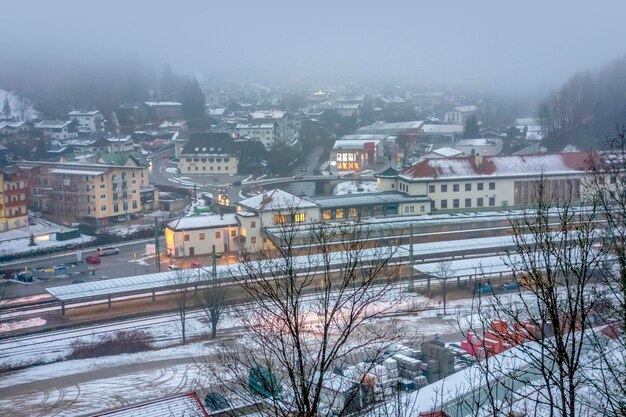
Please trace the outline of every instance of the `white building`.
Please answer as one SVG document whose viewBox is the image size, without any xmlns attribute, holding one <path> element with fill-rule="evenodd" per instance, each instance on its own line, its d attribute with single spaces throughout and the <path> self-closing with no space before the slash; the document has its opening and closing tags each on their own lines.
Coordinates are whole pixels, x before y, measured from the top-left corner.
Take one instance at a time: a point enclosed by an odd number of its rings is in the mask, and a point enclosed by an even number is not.
<svg viewBox="0 0 626 417">
<path fill-rule="evenodd" d="M 254 140 L 262 143 L 266 150 L 270 150 L 276 146 L 276 139 L 277 123 L 241 123 L 236 125 L 236 129 L 239 136 L 241 139 L 245 136 L 249 137 Z"/>
<path fill-rule="evenodd" d="M 78 137 L 78 134 L 74 128 L 72 121 L 45 120 L 35 125 L 35 129 L 41 131 L 43 137 L 46 138 L 61 140 Z"/>
<path fill-rule="evenodd" d="M 87 133 L 104 132 L 104 118 L 100 111 L 82 111 L 76 110 L 68 113 L 69 119 L 74 122 L 77 130 L 82 133 Z"/>
<path fill-rule="evenodd" d="M 264 228 L 277 226 L 287 223 L 315 223 L 320 221 L 320 210 L 317 204 L 306 198 L 298 197 L 278 189 L 274 189 L 241 201 L 237 203 L 237 220 L 239 224 L 240 242 L 240 248 L 245 251 L 253 252 L 263 248 L 269 248 L 273 246 L 264 233 Z"/>
<path fill-rule="evenodd" d="M 238 235 L 238 225 L 235 214 L 229 213 L 230 214 L 201 216 L 185 217 L 169 222 L 165 229 L 166 250 L 169 255 L 175 257 L 195 256 L 211 254 L 214 245 L 217 253 L 225 253 L 238 250 L 234 240 Z"/>
<path fill-rule="evenodd" d="M 134 149 L 134 141 L 130 135 L 123 136 L 114 136 L 105 139 L 108 143 L 108 148 L 110 153 L 125 152 L 132 152 Z"/>
<path fill-rule="evenodd" d="M 395 174 L 389 170 L 377 175 L 378 192 L 399 191 L 414 196 L 427 196 L 431 201 L 431 208 L 435 210 L 496 208 L 531 205 L 536 201 L 538 181 L 543 177 L 546 183 L 547 191 L 551 199 L 580 201 L 582 192 L 581 183 L 587 173 L 587 154 L 583 152 L 572 153 L 516 156 L 497 156 L 493 157 L 471 156 L 452 158 L 428 159 L 417 163 L 403 171 Z"/>
<path fill-rule="evenodd" d="M 209 174 L 226 175 L 234 175 L 238 173 L 239 154 L 236 143 L 230 135 L 226 133 L 211 133 L 207 135 L 201 135 L 193 137 L 185 144 L 179 158 L 178 167 L 180 173 L 184 175 L 205 175 Z"/>
<path fill-rule="evenodd" d="M 467 155 L 495 156 L 500 154 L 503 146 L 503 142 L 501 139 L 491 138 L 490 139 L 484 138 L 480 138 L 476 139 L 462 139 L 457 141 L 455 145 L 455 149 Z"/>
<path fill-rule="evenodd" d="M 462 106 L 454 107 L 453 110 L 446 112 L 444 118 L 445 122 L 449 124 L 461 125 L 465 125 L 469 117 L 475 114 L 477 110 L 477 106 L 473 105 L 469 105 L 467 106 Z"/>
<path fill-rule="evenodd" d="M 337 140 L 334 145 L 330 155 L 330 164 L 339 170 L 348 171 L 360 171 L 365 169 L 370 166 L 374 165 L 379 157 L 383 155 L 383 148 L 380 140 Z"/>
<path fill-rule="evenodd" d="M 289 113 L 285 111 L 270 110 L 268 111 L 255 111 L 250 114 L 251 122 L 254 123 L 271 123 L 275 124 L 275 141 L 285 143 L 290 143 L 296 140 L 298 137 L 301 126 L 300 120 L 294 117 Z"/>
</svg>

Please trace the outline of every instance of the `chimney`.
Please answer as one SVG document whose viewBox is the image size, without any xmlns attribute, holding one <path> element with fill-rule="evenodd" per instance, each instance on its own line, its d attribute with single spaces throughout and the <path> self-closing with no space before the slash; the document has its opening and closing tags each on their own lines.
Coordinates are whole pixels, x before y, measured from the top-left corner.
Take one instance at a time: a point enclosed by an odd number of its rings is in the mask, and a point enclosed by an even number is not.
<svg viewBox="0 0 626 417">
<path fill-rule="evenodd" d="M 482 156 L 478 153 L 476 153 L 474 157 L 475 163 L 475 164 L 477 167 L 481 167 L 483 163 L 483 156 Z"/>
</svg>

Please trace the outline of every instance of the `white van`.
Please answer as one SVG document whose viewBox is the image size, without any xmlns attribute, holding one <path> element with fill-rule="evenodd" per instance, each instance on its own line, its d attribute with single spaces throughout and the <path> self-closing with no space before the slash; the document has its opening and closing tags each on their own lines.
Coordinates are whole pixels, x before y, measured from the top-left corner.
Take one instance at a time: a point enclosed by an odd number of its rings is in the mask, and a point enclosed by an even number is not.
<svg viewBox="0 0 626 417">
<path fill-rule="evenodd" d="M 99 256 L 104 256 L 117 254 L 120 252 L 119 248 L 115 247 L 105 247 L 103 248 L 97 248 L 97 252 Z"/>
</svg>

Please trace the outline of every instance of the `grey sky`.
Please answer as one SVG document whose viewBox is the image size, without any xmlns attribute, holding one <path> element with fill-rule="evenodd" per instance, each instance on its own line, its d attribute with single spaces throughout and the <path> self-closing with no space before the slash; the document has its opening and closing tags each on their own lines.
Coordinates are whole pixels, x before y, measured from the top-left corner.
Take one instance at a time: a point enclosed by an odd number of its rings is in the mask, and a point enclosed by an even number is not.
<svg viewBox="0 0 626 417">
<path fill-rule="evenodd" d="M 494 91 L 502 89 L 523 92 L 556 87 L 574 72 L 601 66 L 626 53 L 626 1 L 504 0 L 476 1 L 318 1 L 134 1 L 128 0 L 82 1 L 3 1 L 0 24 L 0 49 L 6 60 L 27 53 L 31 58 L 60 59 L 70 62 L 135 59 L 159 66 L 168 61 L 175 70 L 199 74 L 268 76 L 298 78 L 305 76 L 345 77 L 407 81 L 426 87 L 469 85 Z"/>
</svg>

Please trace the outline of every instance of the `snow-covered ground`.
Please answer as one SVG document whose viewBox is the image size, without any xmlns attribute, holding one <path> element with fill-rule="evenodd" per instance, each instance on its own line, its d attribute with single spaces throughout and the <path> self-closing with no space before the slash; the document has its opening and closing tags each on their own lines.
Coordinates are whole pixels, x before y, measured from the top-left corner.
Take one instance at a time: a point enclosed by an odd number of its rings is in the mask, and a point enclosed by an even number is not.
<svg viewBox="0 0 626 417">
<path fill-rule="evenodd" d="M 138 232 L 144 230 L 154 229 L 154 224 L 132 224 L 130 225 L 125 225 L 113 226 L 106 229 L 107 232 L 113 234 L 120 236 L 124 236 Z"/>
<path fill-rule="evenodd" d="M 178 168 L 174 167 L 169 167 L 165 168 L 165 170 L 166 173 L 174 174 L 178 174 Z"/>
<path fill-rule="evenodd" d="M 340 183 L 334 188 L 333 193 L 335 195 L 355 194 L 362 193 L 374 193 L 377 191 L 376 182 L 347 181 Z"/>
<path fill-rule="evenodd" d="M 62 241 L 55 241 L 55 234 L 58 232 L 65 232 L 74 230 L 45 220 L 30 214 L 30 225 L 20 228 L 7 231 L 0 233 L 0 256 L 35 251 L 45 248 L 67 246 L 67 245 L 84 243 L 92 241 L 94 237 L 86 235 L 82 235 L 78 238 Z M 36 246 L 29 246 L 31 233 L 34 237 Z"/>
</svg>

